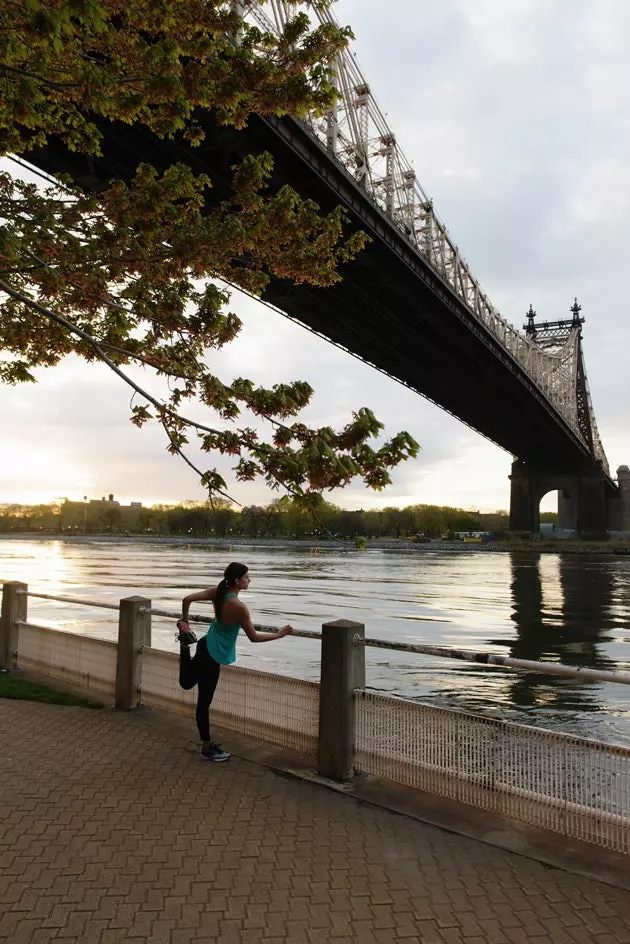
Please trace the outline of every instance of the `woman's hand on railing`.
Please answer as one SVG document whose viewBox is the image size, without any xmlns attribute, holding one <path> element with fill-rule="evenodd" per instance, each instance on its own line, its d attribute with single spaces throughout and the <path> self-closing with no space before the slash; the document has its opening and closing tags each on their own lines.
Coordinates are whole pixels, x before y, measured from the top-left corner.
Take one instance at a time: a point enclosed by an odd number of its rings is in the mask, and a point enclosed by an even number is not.
<svg viewBox="0 0 630 944">
<path fill-rule="evenodd" d="M 293 633 L 293 627 L 288 624 L 279 629 L 278 634 L 279 638 L 289 635 Z"/>
</svg>

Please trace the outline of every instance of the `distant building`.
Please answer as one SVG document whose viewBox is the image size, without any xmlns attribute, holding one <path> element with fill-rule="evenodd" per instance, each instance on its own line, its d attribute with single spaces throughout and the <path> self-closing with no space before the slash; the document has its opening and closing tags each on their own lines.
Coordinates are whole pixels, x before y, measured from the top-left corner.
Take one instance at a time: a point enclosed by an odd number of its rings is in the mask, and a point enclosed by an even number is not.
<svg viewBox="0 0 630 944">
<path fill-rule="evenodd" d="M 90 499 L 89 504 L 97 509 L 118 508 L 142 508 L 142 503 L 137 501 L 133 501 L 128 505 L 122 505 L 114 499 L 114 494 L 110 493 L 107 498 L 104 496 L 99 499 Z M 63 503 L 66 507 L 70 508 L 70 506 L 85 507 L 86 499 L 82 502 L 69 501 L 66 497 Z"/>
</svg>

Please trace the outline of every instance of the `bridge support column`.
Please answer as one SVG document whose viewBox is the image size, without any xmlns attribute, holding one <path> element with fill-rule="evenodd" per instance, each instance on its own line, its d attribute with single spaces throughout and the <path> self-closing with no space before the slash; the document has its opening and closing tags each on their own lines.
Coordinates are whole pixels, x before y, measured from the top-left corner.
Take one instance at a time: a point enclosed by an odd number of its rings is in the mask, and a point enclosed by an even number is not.
<svg viewBox="0 0 630 944">
<path fill-rule="evenodd" d="M 510 516 L 509 525 L 511 531 L 533 532 L 538 531 L 540 526 L 539 503 L 540 499 L 536 500 L 533 477 L 523 462 L 515 461 L 512 465 L 511 475 Z"/>
<path fill-rule="evenodd" d="M 610 528 L 613 530 L 630 531 L 630 468 L 626 465 L 622 465 L 617 470 L 617 478 L 619 490 L 619 496 L 615 526 Z"/>
<path fill-rule="evenodd" d="M 578 500 L 579 484 L 575 483 L 570 490 L 566 488 L 559 491 L 558 496 L 558 528 L 561 530 L 578 530 Z"/>
<path fill-rule="evenodd" d="M 626 465 L 620 465 L 617 470 L 618 496 L 608 501 L 608 526 L 610 531 L 623 532 L 630 532 L 630 468 Z"/>
<path fill-rule="evenodd" d="M 578 529 L 580 536 L 597 538 L 606 537 L 609 525 L 606 501 L 605 484 L 603 476 L 595 477 L 581 478 L 579 485 L 578 512 Z"/>
<path fill-rule="evenodd" d="M 550 491 L 559 490 L 558 511 L 558 527 L 564 530 L 577 530 L 582 537 L 605 537 L 615 518 L 616 505 L 620 502 L 618 495 L 610 493 L 610 486 L 605 477 L 597 467 L 571 474 L 532 466 L 519 461 L 514 461 L 511 474 L 510 530 L 531 533 L 540 531 L 540 500 Z"/>
</svg>

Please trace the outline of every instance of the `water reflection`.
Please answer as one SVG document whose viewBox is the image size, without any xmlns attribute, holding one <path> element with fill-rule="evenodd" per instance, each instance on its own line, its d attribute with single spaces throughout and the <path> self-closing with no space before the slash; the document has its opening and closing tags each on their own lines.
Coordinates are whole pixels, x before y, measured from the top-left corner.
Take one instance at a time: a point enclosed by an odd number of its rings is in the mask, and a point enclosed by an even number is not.
<svg viewBox="0 0 630 944">
<path fill-rule="evenodd" d="M 611 638 L 609 632 L 615 577 L 611 564 L 592 557 L 513 554 L 511 563 L 513 610 L 512 617 L 517 629 L 516 637 L 508 647 L 511 657 L 538 661 L 559 662 L 569 665 L 615 670 L 616 664 L 603 647 Z M 543 675 L 520 674 L 514 676 L 511 686 L 511 700 L 518 706 L 544 706 L 548 709 L 562 709 L 592 711 L 602 708 L 602 683 Z"/>
</svg>

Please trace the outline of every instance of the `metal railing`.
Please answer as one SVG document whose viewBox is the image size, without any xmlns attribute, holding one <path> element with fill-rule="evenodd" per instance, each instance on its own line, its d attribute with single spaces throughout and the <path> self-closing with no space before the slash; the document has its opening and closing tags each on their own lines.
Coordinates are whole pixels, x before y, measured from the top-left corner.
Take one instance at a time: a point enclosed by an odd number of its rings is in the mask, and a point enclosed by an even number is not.
<svg viewBox="0 0 630 944">
<path fill-rule="evenodd" d="M 432 645 L 400 643 L 357 635 L 353 641 L 354 645 L 414 653 L 469 662 L 477 664 L 508 668 L 531 673 L 564 676 L 586 681 L 599 681 L 630 685 L 630 672 L 593 669 L 588 667 L 572 666 L 557 662 L 550 662 L 522 659 L 497 655 L 493 653 L 459 649 Z"/>
<path fill-rule="evenodd" d="M 557 662 L 518 659 L 491 653 L 425 644 L 400 643 L 388 640 L 356 635 L 352 643 L 358 646 L 413 653 L 489 666 L 500 667 L 531 673 L 569 677 L 584 681 L 599 681 L 625 685 L 630 685 L 630 672 L 593 669 L 588 667 L 572 666 Z M 29 591 L 17 590 L 18 595 L 119 611 L 119 604 L 108 603 L 63 595 L 55 595 Z M 176 620 L 181 619 L 181 613 L 150 607 L 139 606 L 138 613 Z M 292 637 L 321 640 L 322 632 L 293 629 Z M 210 621 L 207 616 L 191 616 L 187 617 L 189 623 L 208 625 Z M 255 623 L 254 628 L 260 632 L 276 632 L 279 627 Z"/>
<path fill-rule="evenodd" d="M 152 607 L 147 611 L 152 615 L 173 619 L 176 621 L 181 619 L 181 614 L 176 612 L 157 609 Z M 321 639 L 321 633 L 303 630 L 293 630 L 291 635 L 300 638 L 317 639 Z M 188 622 L 190 623 L 210 625 L 207 617 L 199 616 L 188 616 Z M 254 624 L 255 630 L 261 632 L 275 632 L 280 628 L 263 624 Z"/>
<path fill-rule="evenodd" d="M 536 827 L 630 855 L 630 750 L 558 732 L 493 719 L 458 710 L 442 708 L 361 689 L 355 694 L 356 762 L 358 769 L 381 778 Z"/>
<path fill-rule="evenodd" d="M 346 780 L 355 770 L 625 854 L 630 854 L 630 749 L 557 732 L 499 720 L 366 690 L 364 650 L 369 647 L 430 655 L 522 671 L 569 676 L 582 680 L 630 684 L 630 673 L 601 671 L 519 659 L 466 650 L 365 638 L 363 624 L 342 620 L 322 626 L 322 632 L 295 631 L 296 637 L 321 640 L 321 683 L 225 665 L 212 707 L 213 723 L 315 759 L 321 775 Z M 188 716 L 194 715 L 195 695 L 179 687 L 178 655 L 151 647 L 151 617 L 177 619 L 179 614 L 153 607 L 147 598 L 123 598 L 118 605 L 76 597 L 33 592 L 15 582 L 4 585 L 0 626 L 0 666 L 16 667 L 113 699 L 117 708 L 130 708 L 141 703 Z M 27 619 L 27 597 L 119 610 L 118 643 L 39 625 Z M 198 616 L 190 621 L 208 624 L 208 620 Z M 264 631 L 274 627 L 256 626 Z"/>
<path fill-rule="evenodd" d="M 47 594 L 30 591 L 18 590 L 17 595 L 30 597 L 68 603 L 76 605 L 89 606 L 119 611 L 119 604 L 109 603 L 62 595 L 57 595 Z"/>
</svg>

